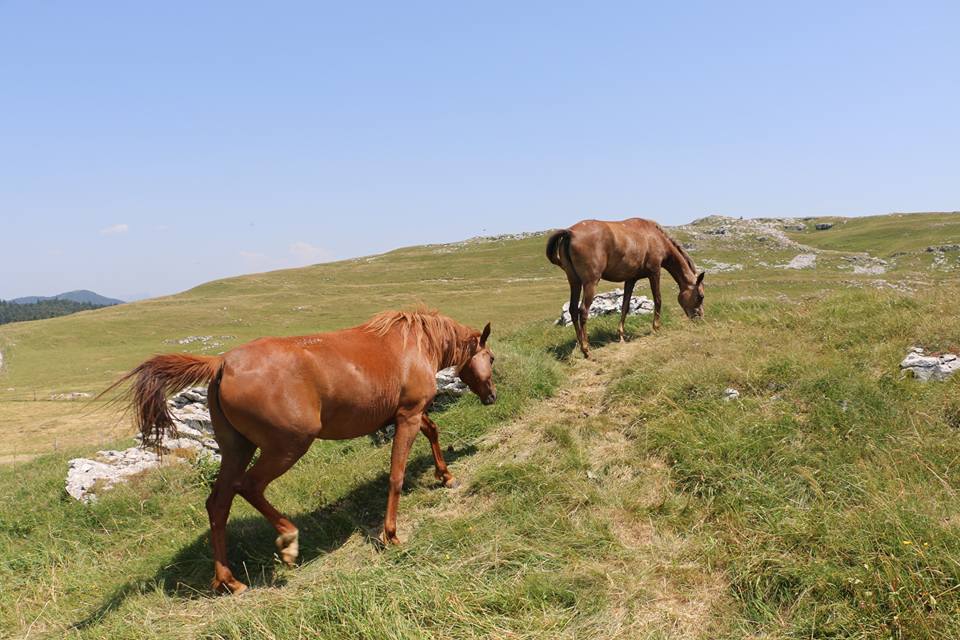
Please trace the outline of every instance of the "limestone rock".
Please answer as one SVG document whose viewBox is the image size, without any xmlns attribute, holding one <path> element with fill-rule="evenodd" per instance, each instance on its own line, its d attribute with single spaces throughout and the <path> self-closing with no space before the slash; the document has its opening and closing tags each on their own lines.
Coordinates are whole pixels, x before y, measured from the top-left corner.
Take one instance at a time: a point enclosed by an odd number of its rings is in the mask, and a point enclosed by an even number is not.
<svg viewBox="0 0 960 640">
<path fill-rule="evenodd" d="M 955 354 L 950 353 L 925 355 L 924 349 L 914 346 L 899 365 L 901 370 L 921 381 L 944 381 L 960 369 L 960 358 Z"/>
<path fill-rule="evenodd" d="M 77 458 L 70 460 L 66 481 L 66 492 L 75 499 L 88 503 L 96 500 L 96 490 L 108 489 L 120 482 L 126 481 L 129 477 L 159 465 L 159 459 L 156 453 L 137 447 L 132 447 L 122 451 L 98 451 L 96 459 Z"/>
<path fill-rule="evenodd" d="M 619 314 L 622 308 L 624 293 L 623 289 L 616 289 L 612 291 L 596 295 L 592 303 L 589 313 L 589 318 L 611 314 Z M 639 315 L 652 313 L 654 309 L 654 302 L 645 296 L 632 296 L 629 305 L 628 315 Z M 569 310 L 569 302 L 565 302 L 562 307 L 560 318 L 554 323 L 563 326 L 568 326 L 572 324 L 572 317 Z"/>
<path fill-rule="evenodd" d="M 776 267 L 787 269 L 803 269 L 816 267 L 816 254 L 799 254 L 792 259 L 789 263 L 778 265 Z"/>
<path fill-rule="evenodd" d="M 436 374 L 437 390 L 437 395 L 443 395 L 460 396 L 469 391 L 469 387 L 457 376 L 455 367 L 449 367 L 440 371 Z"/>
<path fill-rule="evenodd" d="M 723 393 L 723 397 L 725 401 L 730 401 L 734 400 L 739 399 L 740 393 L 737 389 L 733 388 L 726 388 Z"/>
<path fill-rule="evenodd" d="M 834 226 L 833 223 L 822 222 L 820 223 L 816 223 L 815 225 L 815 229 L 818 230 L 828 230 L 832 228 Z"/>
</svg>

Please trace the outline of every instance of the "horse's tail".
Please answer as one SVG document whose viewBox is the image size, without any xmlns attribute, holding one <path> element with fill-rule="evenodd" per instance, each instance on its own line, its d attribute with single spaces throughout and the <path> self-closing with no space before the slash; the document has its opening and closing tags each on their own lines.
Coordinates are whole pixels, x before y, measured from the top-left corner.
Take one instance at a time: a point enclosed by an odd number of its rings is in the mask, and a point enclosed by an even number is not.
<svg viewBox="0 0 960 640">
<path fill-rule="evenodd" d="M 563 250 L 572 275 L 578 278 L 571 255 L 570 244 L 572 237 L 572 231 L 569 229 L 563 229 L 555 232 L 549 237 L 546 249 L 546 255 L 549 261 L 554 264 L 563 268 L 560 251 Z"/>
<path fill-rule="evenodd" d="M 564 230 L 559 230 L 550 235 L 546 247 L 546 256 L 550 262 L 558 266 L 562 266 L 559 253 L 560 243 L 565 238 L 569 240 L 571 233 L 570 229 L 562 229 Z"/>
<path fill-rule="evenodd" d="M 186 354 L 166 354 L 156 356 L 142 363 L 101 393 L 100 397 L 129 380 L 134 379 L 133 385 L 121 398 L 129 401 L 134 411 L 134 421 L 142 436 L 142 444 L 158 449 L 165 433 L 169 430 L 175 433 L 176 429 L 166 401 L 167 396 L 190 386 L 211 381 L 221 374 L 223 358 L 218 356 L 198 356 Z"/>
</svg>

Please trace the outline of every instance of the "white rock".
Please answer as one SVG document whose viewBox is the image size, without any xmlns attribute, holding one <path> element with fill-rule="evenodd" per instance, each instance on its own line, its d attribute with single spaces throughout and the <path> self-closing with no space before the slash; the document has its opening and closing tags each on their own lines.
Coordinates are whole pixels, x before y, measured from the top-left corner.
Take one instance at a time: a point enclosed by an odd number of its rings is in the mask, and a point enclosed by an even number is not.
<svg viewBox="0 0 960 640">
<path fill-rule="evenodd" d="M 66 492 L 76 499 L 85 502 L 90 502 L 96 500 L 94 489 L 102 490 L 111 488 L 117 483 L 125 481 L 131 476 L 159 465 L 159 457 L 154 453 L 134 446 L 123 451 L 99 451 L 96 459 L 79 458 L 70 460 L 66 482 Z"/>
<path fill-rule="evenodd" d="M 941 381 L 947 379 L 960 369 L 960 361 L 956 354 L 949 353 L 940 355 L 924 355 L 924 349 L 913 347 L 900 364 L 900 369 L 906 372 L 921 381 Z"/>
<path fill-rule="evenodd" d="M 589 317 L 613 314 L 619 314 L 622 308 L 624 293 L 622 289 L 616 289 L 612 291 L 596 295 L 590 308 Z M 645 296 L 632 296 L 629 304 L 628 315 L 639 315 L 652 313 L 654 309 L 654 302 Z M 563 326 L 568 326 L 572 324 L 572 317 L 569 310 L 569 302 L 565 302 L 562 306 L 560 317 L 555 324 Z"/>
<path fill-rule="evenodd" d="M 787 269 L 803 269 L 816 267 L 816 254 L 798 254 L 788 263 L 781 265 L 777 265 L 777 267 Z"/>
<path fill-rule="evenodd" d="M 737 389 L 733 388 L 725 388 L 723 395 L 725 401 L 731 401 L 740 398 L 740 393 Z"/>
</svg>

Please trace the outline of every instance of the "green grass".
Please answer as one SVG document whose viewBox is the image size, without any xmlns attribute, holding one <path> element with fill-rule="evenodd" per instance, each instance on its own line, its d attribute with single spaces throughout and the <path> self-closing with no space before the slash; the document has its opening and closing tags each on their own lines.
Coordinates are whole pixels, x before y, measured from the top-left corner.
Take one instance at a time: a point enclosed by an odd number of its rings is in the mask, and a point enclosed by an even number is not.
<svg viewBox="0 0 960 640">
<path fill-rule="evenodd" d="M 853 218 L 818 218 L 807 223 L 807 230 L 803 232 L 788 232 L 790 237 L 800 242 L 817 248 L 842 251 L 863 251 L 882 258 L 888 258 L 899 252 L 925 251 L 926 247 L 960 243 L 960 212 L 946 213 L 926 213 L 894 214 Z M 820 231 L 815 230 L 815 222 L 834 222 L 834 227 L 828 230 Z"/>
<path fill-rule="evenodd" d="M 273 554 L 274 531 L 252 508 L 237 500 L 228 529 L 231 561 L 238 576 L 255 587 L 241 598 L 213 597 L 207 591 L 212 572 L 204 501 L 212 469 L 169 466 L 107 493 L 91 507 L 74 502 L 62 491 L 66 460 L 99 444 L 95 441 L 0 469 L 0 635 L 16 637 L 137 638 L 581 638 L 960 638 L 960 504 L 956 484 L 960 454 L 960 379 L 927 384 L 900 377 L 897 364 L 911 345 L 954 350 L 960 342 L 960 320 L 951 310 L 960 290 L 956 279 L 920 260 L 899 260 L 882 276 L 852 274 L 843 256 L 866 246 L 879 257 L 893 250 L 882 217 L 864 222 L 878 235 L 874 248 L 865 236 L 819 254 L 817 268 L 800 272 L 775 268 L 798 251 L 769 249 L 759 240 L 732 246 L 722 238 L 699 240 L 695 257 L 743 264 L 741 271 L 709 274 L 706 322 L 695 326 L 682 318 L 668 284 L 664 329 L 652 335 L 648 318 L 630 319 L 631 343 L 616 345 L 614 318 L 590 322 L 596 362 L 584 362 L 574 351 L 571 329 L 550 324 L 567 292 L 562 274 L 540 256 L 542 238 L 449 248 L 413 248 L 385 255 L 383 272 L 358 274 L 345 263 L 227 280 L 126 311 L 147 324 L 103 316 L 120 346 L 106 346 L 102 370 L 75 368 L 64 374 L 94 384 L 145 355 L 166 338 L 194 334 L 298 333 L 309 323 L 349 324 L 373 309 L 412 299 L 429 277 L 465 278 L 427 290 L 435 303 L 472 324 L 494 318 L 498 404 L 486 408 L 468 396 L 435 415 L 451 469 L 465 484 L 456 491 L 437 489 L 425 438 L 415 444 L 399 514 L 402 547 L 383 550 L 372 543 L 382 524 L 389 450 L 367 441 L 319 442 L 295 468 L 272 485 L 267 495 L 301 527 L 302 565 L 292 570 L 279 565 Z M 28 388 L 61 389 L 58 377 L 22 348 L 63 334 L 68 353 L 97 352 L 96 315 L 84 313 L 65 326 L 25 325 L 13 340 L 10 375 Z M 351 303 L 307 317 L 288 311 L 313 282 L 314 301 L 343 295 Z M 908 216 L 911 251 L 923 250 L 943 220 L 934 216 Z M 254 322 L 242 329 L 213 328 L 219 304 Z M 368 300 L 364 277 L 395 284 Z M 739 401 L 723 401 L 727 386 L 740 390 Z M 914 291 L 875 286 L 879 279 Z"/>
</svg>

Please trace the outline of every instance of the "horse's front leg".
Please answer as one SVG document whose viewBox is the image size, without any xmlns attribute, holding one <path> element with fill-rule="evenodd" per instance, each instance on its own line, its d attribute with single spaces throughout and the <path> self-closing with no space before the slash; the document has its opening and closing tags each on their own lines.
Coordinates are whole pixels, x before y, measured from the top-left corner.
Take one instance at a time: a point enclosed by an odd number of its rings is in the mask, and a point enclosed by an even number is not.
<svg viewBox="0 0 960 640">
<path fill-rule="evenodd" d="M 436 468 L 434 476 L 448 488 L 455 488 L 460 484 L 449 470 L 443 458 L 438 439 L 438 426 L 424 413 L 422 416 L 421 431 L 428 439 L 430 443 Z"/>
<path fill-rule="evenodd" d="M 660 278 L 660 271 L 657 267 L 649 277 L 651 291 L 654 302 L 654 311 L 653 328 L 656 332 L 661 326 L 661 301 Z"/>
<path fill-rule="evenodd" d="M 624 283 L 624 288 L 620 320 L 618 328 L 619 340 L 621 343 L 625 342 L 625 319 L 629 310 L 633 291 L 637 280 L 629 280 Z"/>
<path fill-rule="evenodd" d="M 403 484 L 406 464 L 414 440 L 421 427 L 422 421 L 422 413 L 418 411 L 414 414 L 396 415 L 396 431 L 394 436 L 391 454 L 391 463 L 388 496 L 384 527 L 384 542 L 391 544 L 398 544 L 396 520 L 398 503 Z"/>
</svg>

